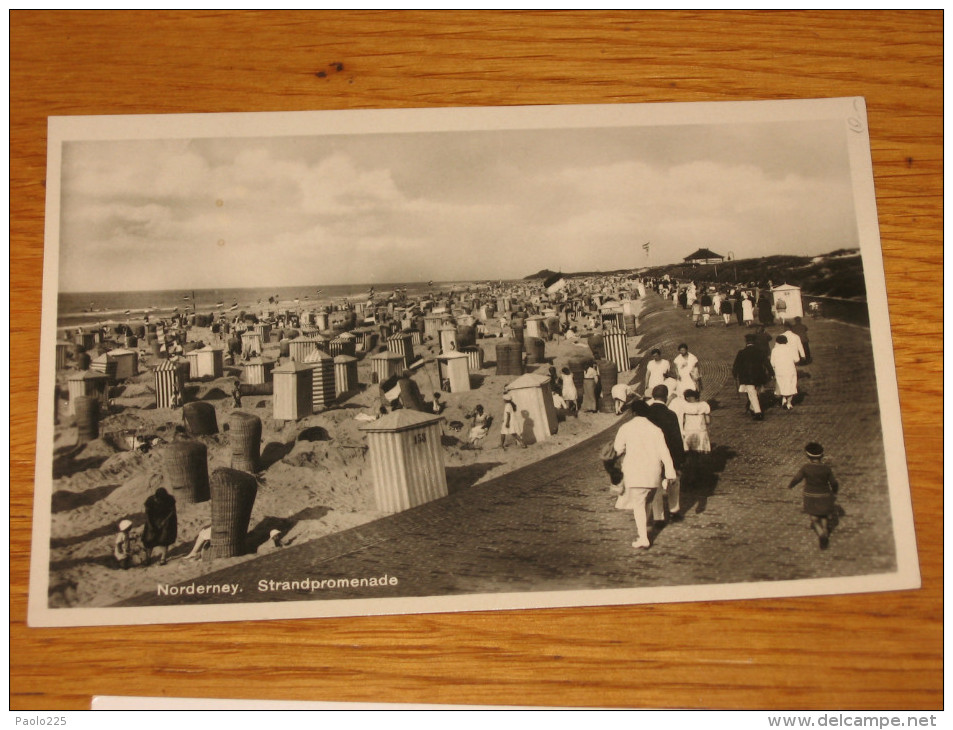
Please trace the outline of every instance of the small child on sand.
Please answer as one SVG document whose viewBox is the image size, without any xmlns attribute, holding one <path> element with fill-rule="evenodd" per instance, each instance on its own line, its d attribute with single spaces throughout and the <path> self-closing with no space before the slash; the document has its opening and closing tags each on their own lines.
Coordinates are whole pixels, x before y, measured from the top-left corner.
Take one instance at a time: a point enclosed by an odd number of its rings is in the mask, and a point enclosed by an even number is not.
<svg viewBox="0 0 953 730">
<path fill-rule="evenodd" d="M 125 519 L 118 524 L 118 531 L 115 538 L 114 555 L 119 568 L 126 571 L 130 566 L 132 549 L 130 531 L 132 524 L 131 520 Z"/>
<path fill-rule="evenodd" d="M 788 485 L 789 490 L 804 480 L 803 511 L 811 517 L 811 527 L 818 536 L 820 550 L 826 550 L 829 544 L 830 517 L 835 512 L 835 498 L 839 485 L 830 467 L 822 463 L 824 449 L 819 443 L 811 442 L 804 447 L 809 462 L 804 464 Z"/>
<path fill-rule="evenodd" d="M 281 531 L 277 529 L 272 529 L 267 540 L 265 541 L 257 548 L 256 553 L 259 555 L 269 554 L 278 550 L 285 546 L 280 536 L 281 535 Z"/>
</svg>

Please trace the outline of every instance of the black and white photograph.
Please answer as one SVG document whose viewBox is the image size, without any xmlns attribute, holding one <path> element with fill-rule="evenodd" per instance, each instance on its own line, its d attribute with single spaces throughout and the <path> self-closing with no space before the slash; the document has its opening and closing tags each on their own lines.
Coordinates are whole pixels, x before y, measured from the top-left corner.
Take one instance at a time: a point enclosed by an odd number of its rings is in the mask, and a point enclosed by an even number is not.
<svg viewBox="0 0 953 730">
<path fill-rule="evenodd" d="M 117 625 L 721 600 L 901 590 L 920 586 L 863 98 L 822 100 L 50 118 L 40 388 L 29 612 L 31 626 Z"/>
</svg>

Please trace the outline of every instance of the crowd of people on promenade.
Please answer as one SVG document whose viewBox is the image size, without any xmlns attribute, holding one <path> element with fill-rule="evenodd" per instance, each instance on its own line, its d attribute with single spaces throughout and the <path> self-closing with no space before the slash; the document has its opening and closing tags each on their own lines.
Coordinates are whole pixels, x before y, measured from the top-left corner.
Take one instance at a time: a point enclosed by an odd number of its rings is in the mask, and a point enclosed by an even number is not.
<svg viewBox="0 0 953 730">
<path fill-rule="evenodd" d="M 359 312 L 351 306 L 324 321 L 342 331 L 363 326 L 377 328 L 381 338 L 407 327 L 423 333 L 423 317 L 432 312 L 451 312 L 466 304 L 475 337 L 512 336 L 530 315 L 547 315 L 548 334 L 586 345 L 588 336 L 602 328 L 601 305 L 620 299 L 644 299 L 649 291 L 669 302 L 698 328 L 718 328 L 743 334 L 744 344 L 730 365 L 741 403 L 754 422 L 764 422 L 766 406 L 777 404 L 785 412 L 798 407 L 798 368 L 812 363 L 808 329 L 799 313 L 790 311 L 785 299 L 772 296 L 772 285 L 728 285 L 618 276 L 572 281 L 556 291 L 541 290 L 538 283 L 491 285 L 479 291 L 436 296 L 427 301 L 371 302 Z M 634 414 L 618 430 L 604 456 L 618 508 L 633 511 L 636 527 L 635 549 L 651 547 L 651 525 L 682 521 L 682 479 L 687 470 L 702 470 L 713 447 L 709 431 L 712 415 L 699 357 L 688 341 L 679 343 L 673 353 L 651 348 L 638 381 L 609 385 L 615 415 Z M 805 483 L 804 510 L 810 515 L 820 548 L 828 548 L 836 480 L 823 461 L 823 447 L 814 442 L 805 447 L 809 463 L 796 474 L 790 486 Z M 549 366 L 549 388 L 554 408 L 566 419 L 599 410 L 600 373 L 594 356 L 583 369 L 581 381 L 569 368 Z M 499 410 L 479 404 L 465 415 L 470 424 L 461 441 L 463 449 L 482 449 L 495 420 L 499 425 L 499 449 L 526 448 L 520 414 L 511 395 L 504 392 Z M 163 565 L 176 538 L 175 500 L 160 487 L 144 503 L 146 522 L 142 537 L 146 565 L 155 558 Z M 397 407 L 439 413 L 445 408 L 440 391 L 426 401 L 413 379 L 413 372 L 407 368 L 391 381 L 380 383 L 380 410 L 369 417 L 376 418 Z M 230 355 L 247 357 L 233 337 L 252 319 L 240 313 L 207 322 L 223 340 L 231 334 Z M 307 314 L 283 312 L 273 321 L 285 338 L 315 324 Z M 131 560 L 130 519 L 120 522 L 113 555 L 119 567 L 128 568 Z M 185 338 L 175 334 L 187 325 L 185 316 L 165 324 L 162 344 L 172 357 L 180 353 Z M 210 536 L 200 532 L 188 557 L 200 556 L 208 547 Z M 242 401 L 238 381 L 231 394 L 237 409 Z M 265 546 L 281 546 L 280 535 L 271 535 Z"/>
<path fill-rule="evenodd" d="M 712 451 L 709 430 L 711 407 L 703 398 L 703 386 L 698 359 L 686 343 L 680 343 L 673 358 L 667 359 L 658 347 L 651 350 L 645 363 L 642 396 L 630 401 L 634 418 L 619 428 L 611 445 L 601 454 L 610 478 L 610 487 L 618 496 L 616 508 L 633 511 L 637 535 L 632 548 L 641 549 L 651 547 L 651 527 L 682 520 L 680 493 L 686 463 Z M 811 364 L 808 330 L 800 315 L 790 316 L 785 297 L 772 297 L 772 286 L 723 286 L 692 282 L 682 283 L 667 279 L 648 283 L 659 295 L 687 313 L 697 328 L 721 325 L 726 329 L 735 324 L 744 329 L 744 347 L 738 351 L 730 368 L 746 411 L 755 422 L 763 422 L 766 404 L 774 404 L 787 411 L 794 409 L 798 394 L 798 367 Z M 838 483 L 830 467 L 822 463 L 824 451 L 821 445 L 813 441 L 804 447 L 808 462 L 791 480 L 790 488 L 804 481 L 803 511 L 809 515 L 821 550 L 828 548 Z M 775 326 L 781 331 L 773 337 L 766 330 Z"/>
<path fill-rule="evenodd" d="M 618 493 L 617 508 L 633 510 L 638 535 L 632 546 L 643 550 L 651 545 L 649 525 L 682 521 L 681 494 L 682 478 L 688 466 L 695 472 L 705 468 L 712 446 L 709 430 L 712 408 L 706 399 L 699 357 L 685 341 L 671 355 L 653 347 L 648 356 L 639 382 L 613 384 L 611 392 L 617 416 L 631 410 L 634 417 L 621 426 L 604 457 L 613 490 Z M 678 281 L 667 278 L 629 282 L 633 298 L 642 298 L 651 290 L 685 314 L 696 327 L 717 327 L 742 333 L 744 342 L 730 366 L 745 413 L 756 422 L 764 422 L 766 407 L 777 405 L 783 411 L 793 410 L 798 402 L 798 371 L 812 362 L 808 331 L 798 307 L 789 307 L 787 298 L 774 295 L 772 283 L 728 285 Z M 588 362 L 580 384 L 570 369 L 550 367 L 550 388 L 556 410 L 565 418 L 596 411 L 600 382 L 595 360 Z M 611 296 L 611 287 L 600 290 L 597 282 L 587 282 L 565 299 L 558 334 L 585 345 L 587 334 L 599 330 L 600 293 Z M 805 481 L 804 511 L 810 515 L 821 550 L 828 547 L 836 480 L 823 481 L 824 470 L 805 468 L 800 481 Z M 524 449 L 518 412 L 509 396 L 503 395 L 499 449 L 512 443 Z M 490 418 L 481 406 L 472 413 L 468 447 L 478 448 L 487 434 Z M 814 442 L 805 448 L 812 465 L 823 459 L 822 447 Z M 511 326 L 511 318 L 501 317 L 500 331 Z M 535 301 L 540 311 L 547 304 Z"/>
<path fill-rule="evenodd" d="M 662 278 L 644 279 L 621 276 L 575 280 L 557 293 L 541 292 L 536 283 L 498 285 L 479 293 L 484 301 L 510 300 L 510 310 L 497 312 L 498 326 L 492 315 L 477 321 L 477 336 L 513 336 L 523 325 L 523 318 L 548 312 L 557 316 L 541 326 L 553 328 L 550 334 L 584 346 L 601 327 L 600 306 L 619 298 L 643 299 L 650 290 L 685 313 L 695 327 L 742 331 L 744 343 L 730 366 L 745 412 L 756 422 L 764 422 L 766 407 L 774 405 L 788 412 L 798 403 L 798 368 L 812 363 L 808 330 L 798 307 L 789 307 L 787 298 L 774 295 L 773 282 L 724 285 Z M 613 489 L 619 492 L 616 507 L 633 510 L 638 535 L 632 546 L 641 550 L 651 545 L 649 525 L 682 521 L 681 486 L 686 467 L 704 469 L 712 447 L 709 431 L 712 409 L 706 398 L 699 357 L 685 341 L 670 355 L 654 347 L 648 355 L 640 382 L 618 383 L 610 387 L 616 415 L 631 411 L 635 417 L 619 428 L 612 445 L 611 472 L 622 476 L 613 480 Z M 564 419 L 598 411 L 599 371 L 594 358 L 586 366 L 580 383 L 568 368 L 549 367 L 550 391 L 555 409 Z M 805 481 L 804 511 L 810 515 L 821 549 L 828 548 L 836 479 L 822 484 L 821 470 L 807 468 L 800 481 Z M 528 448 L 522 436 L 521 415 L 510 395 L 504 393 L 499 413 L 499 448 Z M 494 418 L 481 404 L 467 414 L 469 425 L 463 448 L 482 448 Z M 405 370 L 393 392 L 402 394 L 382 407 L 432 408 L 416 393 L 410 373 Z M 812 442 L 806 449 L 812 464 L 823 458 L 821 445 Z M 452 295 L 442 302 L 447 312 L 456 304 Z M 426 310 L 412 308 L 409 313 L 419 318 Z M 435 397 L 432 407 L 441 405 Z"/>
</svg>

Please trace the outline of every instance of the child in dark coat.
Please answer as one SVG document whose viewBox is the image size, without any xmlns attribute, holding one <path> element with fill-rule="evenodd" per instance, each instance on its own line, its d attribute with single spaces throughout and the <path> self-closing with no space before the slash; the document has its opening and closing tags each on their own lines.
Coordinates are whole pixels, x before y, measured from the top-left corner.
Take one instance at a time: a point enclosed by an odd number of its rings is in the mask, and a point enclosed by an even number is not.
<svg viewBox="0 0 953 730">
<path fill-rule="evenodd" d="M 835 498 L 839 485 L 830 467 L 822 463 L 824 449 L 819 443 L 811 442 L 806 445 L 805 452 L 808 458 L 808 463 L 804 464 L 788 485 L 789 490 L 804 480 L 803 511 L 811 517 L 811 526 L 817 535 L 820 549 L 827 549 L 829 542 L 830 518 L 835 510 Z"/>
</svg>

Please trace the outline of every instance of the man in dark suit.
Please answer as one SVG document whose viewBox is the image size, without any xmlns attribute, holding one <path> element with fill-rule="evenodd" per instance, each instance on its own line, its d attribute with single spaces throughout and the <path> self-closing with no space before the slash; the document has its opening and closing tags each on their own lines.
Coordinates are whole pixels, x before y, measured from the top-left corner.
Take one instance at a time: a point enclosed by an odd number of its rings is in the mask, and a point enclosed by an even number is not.
<svg viewBox="0 0 953 730">
<path fill-rule="evenodd" d="M 739 386 L 739 393 L 746 394 L 748 401 L 745 412 L 751 412 L 755 421 L 764 421 L 764 416 L 761 408 L 759 393 L 761 388 L 768 383 L 773 376 L 773 369 L 768 358 L 757 345 L 754 335 L 745 335 L 746 346 L 738 352 L 732 369 L 733 375 Z"/>
<path fill-rule="evenodd" d="M 685 458 L 685 454 L 678 416 L 666 406 L 669 393 L 666 385 L 657 385 L 652 391 L 652 398 L 646 402 L 645 417 L 661 430 L 678 477 L 668 484 L 668 490 L 657 490 L 653 503 L 653 518 L 656 523 L 664 523 L 666 519 L 665 502 L 667 496 L 669 511 L 672 521 L 680 521 L 682 517 L 680 510 L 680 493 L 681 473 Z"/>
<path fill-rule="evenodd" d="M 766 359 L 770 360 L 773 339 L 771 335 L 766 332 L 766 328 L 762 325 L 758 325 L 756 334 L 752 335 L 754 344 L 757 349 L 763 353 Z"/>
</svg>

